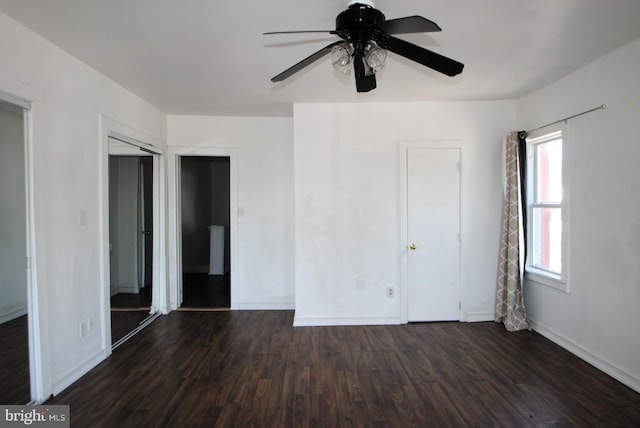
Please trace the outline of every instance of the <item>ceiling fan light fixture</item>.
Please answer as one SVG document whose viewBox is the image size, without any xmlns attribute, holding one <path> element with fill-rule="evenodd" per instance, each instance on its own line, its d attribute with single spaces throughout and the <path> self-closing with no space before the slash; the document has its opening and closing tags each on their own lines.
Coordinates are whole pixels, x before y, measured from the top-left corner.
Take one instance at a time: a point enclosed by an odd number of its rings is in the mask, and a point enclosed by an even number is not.
<svg viewBox="0 0 640 428">
<path fill-rule="evenodd" d="M 338 70 L 345 74 L 349 73 L 351 66 L 353 58 L 353 48 L 350 43 L 345 42 L 339 44 L 335 46 L 331 49 L 331 58 L 333 66 Z"/>
<path fill-rule="evenodd" d="M 368 92 L 376 88 L 375 72 L 382 67 L 387 57 L 387 50 L 407 59 L 448 76 L 454 76 L 462 72 L 464 64 L 394 36 L 400 34 L 438 32 L 442 29 L 434 22 L 421 16 L 416 15 L 388 20 L 382 12 L 375 8 L 371 0 L 349 0 L 349 7 L 338 14 L 335 20 L 335 30 L 285 31 L 264 33 L 268 34 L 309 33 L 326 33 L 338 36 L 341 40 L 330 43 L 272 78 L 271 82 L 281 82 L 318 60 L 330 54 L 335 68 L 346 74 L 353 68 L 356 82 L 357 92 Z"/>
<path fill-rule="evenodd" d="M 355 4 L 360 4 L 373 8 L 375 7 L 373 1 L 369 0 L 351 0 L 348 2 L 348 6 L 351 6 Z"/>
<path fill-rule="evenodd" d="M 364 54 L 364 59 L 366 63 L 374 72 L 383 66 L 387 56 L 387 52 L 372 41 L 370 41 L 365 45 Z"/>
</svg>

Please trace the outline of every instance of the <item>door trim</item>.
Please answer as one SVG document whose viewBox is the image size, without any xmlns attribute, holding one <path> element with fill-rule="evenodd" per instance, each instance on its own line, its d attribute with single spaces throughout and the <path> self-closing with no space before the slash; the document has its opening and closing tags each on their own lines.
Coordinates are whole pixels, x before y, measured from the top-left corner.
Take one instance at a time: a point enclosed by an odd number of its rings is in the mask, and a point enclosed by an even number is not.
<svg viewBox="0 0 640 428">
<path fill-rule="evenodd" d="M 169 304 L 170 310 L 178 309 L 182 301 L 182 238 L 181 227 L 182 223 L 181 212 L 181 171 L 180 166 L 181 156 L 228 157 L 230 162 L 230 207 L 230 266 L 231 310 L 235 309 L 239 301 L 238 275 L 239 271 L 239 250 L 238 231 L 240 212 L 238 201 L 239 188 L 238 171 L 238 149 L 230 147 L 169 147 L 168 152 L 169 200 L 168 245 L 171 250 L 169 256 Z"/>
<path fill-rule="evenodd" d="M 398 141 L 397 146 L 399 169 L 399 179 L 400 191 L 399 212 L 400 216 L 399 239 L 400 244 L 399 249 L 399 264 L 400 268 L 399 289 L 397 294 L 400 299 L 401 317 L 401 323 L 408 323 L 408 307 L 409 303 L 408 288 L 408 250 L 409 245 L 408 228 L 408 191 L 407 184 L 408 162 L 408 149 L 457 149 L 460 153 L 460 162 L 463 163 L 464 155 L 464 141 L 460 140 L 418 140 L 416 141 Z M 460 277 L 459 286 L 460 309 L 458 313 L 462 314 L 463 297 L 462 270 L 462 241 L 459 247 L 460 257 L 460 266 L 459 273 Z M 463 178 L 461 169 L 460 178 L 460 209 L 462 209 L 463 187 Z M 460 230 L 462 231 L 462 223 L 460 225 Z M 462 216 L 460 216 L 460 222 L 462 222 Z"/>
<path fill-rule="evenodd" d="M 35 161 L 34 157 L 35 135 L 38 129 L 34 121 L 34 110 L 38 105 L 39 91 L 18 81 L 0 76 L 0 99 L 23 109 L 23 138 L 25 185 L 25 199 L 26 253 L 28 332 L 30 391 L 31 403 L 43 403 L 47 397 L 46 391 L 51 391 L 50 378 L 50 370 L 43 365 L 44 355 L 48 354 L 48 349 L 41 339 L 47 334 L 42 332 L 41 308 L 37 277 L 36 241 L 35 196 Z"/>
</svg>

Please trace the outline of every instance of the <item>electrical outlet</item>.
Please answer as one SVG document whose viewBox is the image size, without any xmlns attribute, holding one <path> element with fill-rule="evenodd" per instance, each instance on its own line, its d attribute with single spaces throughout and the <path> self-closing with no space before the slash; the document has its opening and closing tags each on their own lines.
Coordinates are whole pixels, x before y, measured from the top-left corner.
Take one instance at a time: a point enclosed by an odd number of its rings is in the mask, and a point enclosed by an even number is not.
<svg viewBox="0 0 640 428">
<path fill-rule="evenodd" d="M 386 291 L 386 295 L 388 298 L 392 298 L 395 297 L 395 291 L 394 287 L 387 287 Z"/>
</svg>

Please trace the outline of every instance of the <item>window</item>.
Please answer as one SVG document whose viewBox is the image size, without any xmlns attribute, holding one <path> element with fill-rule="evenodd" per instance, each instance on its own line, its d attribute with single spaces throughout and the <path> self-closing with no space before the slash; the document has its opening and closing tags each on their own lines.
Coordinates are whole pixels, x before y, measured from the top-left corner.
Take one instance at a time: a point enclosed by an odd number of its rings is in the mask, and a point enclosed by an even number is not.
<svg viewBox="0 0 640 428">
<path fill-rule="evenodd" d="M 563 171 L 563 155 L 564 149 L 562 131 L 557 131 L 527 140 L 528 158 L 528 191 L 527 195 L 528 233 L 528 243 L 527 272 L 534 281 L 540 282 L 566 291 L 565 264 L 565 207 L 563 192 L 566 188 Z"/>
</svg>

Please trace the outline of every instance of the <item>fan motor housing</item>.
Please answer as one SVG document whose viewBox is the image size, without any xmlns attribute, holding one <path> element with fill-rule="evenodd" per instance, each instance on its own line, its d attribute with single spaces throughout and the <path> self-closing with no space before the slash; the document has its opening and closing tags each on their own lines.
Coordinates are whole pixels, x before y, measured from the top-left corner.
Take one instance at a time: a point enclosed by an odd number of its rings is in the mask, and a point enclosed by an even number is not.
<svg viewBox="0 0 640 428">
<path fill-rule="evenodd" d="M 359 35 L 363 36 L 365 32 L 370 34 L 377 25 L 385 21 L 385 15 L 380 11 L 372 7 L 363 4 L 355 3 L 346 10 L 340 13 L 336 18 L 336 31 L 338 35 L 345 39 L 350 40 Z"/>
</svg>

